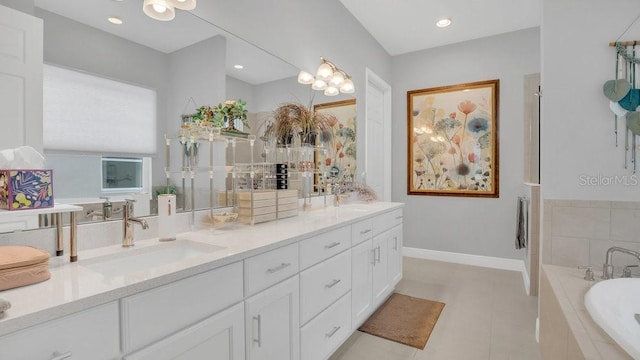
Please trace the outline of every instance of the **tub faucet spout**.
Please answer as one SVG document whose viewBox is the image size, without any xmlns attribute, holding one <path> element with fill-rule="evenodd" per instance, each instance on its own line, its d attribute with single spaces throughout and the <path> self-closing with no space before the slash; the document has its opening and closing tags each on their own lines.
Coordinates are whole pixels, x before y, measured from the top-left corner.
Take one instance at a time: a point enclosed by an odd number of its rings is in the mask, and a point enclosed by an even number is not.
<svg viewBox="0 0 640 360">
<path fill-rule="evenodd" d="M 611 279 L 614 277 L 613 272 L 613 266 L 612 257 L 614 252 L 619 252 L 627 254 L 636 257 L 640 263 L 640 252 L 620 247 L 612 247 L 607 250 L 606 255 L 606 260 L 603 266 L 603 270 L 602 279 Z"/>
</svg>

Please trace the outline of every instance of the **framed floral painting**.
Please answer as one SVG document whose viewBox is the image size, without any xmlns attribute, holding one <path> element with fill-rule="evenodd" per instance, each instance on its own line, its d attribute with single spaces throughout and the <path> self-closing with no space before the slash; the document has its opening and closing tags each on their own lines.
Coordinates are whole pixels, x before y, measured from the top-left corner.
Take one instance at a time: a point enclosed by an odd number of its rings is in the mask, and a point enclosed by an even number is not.
<svg viewBox="0 0 640 360">
<path fill-rule="evenodd" d="M 477 197 L 499 197 L 498 107 L 499 103 L 499 79 L 486 81 L 407 91 L 408 143 L 408 195 L 464 196 Z"/>
<path fill-rule="evenodd" d="M 329 116 L 329 122 L 333 136 L 329 144 L 327 153 L 321 158 L 315 158 L 320 168 L 324 167 L 327 171 L 328 181 L 335 182 L 351 182 L 355 180 L 356 162 L 356 99 L 350 99 L 331 103 L 317 104 L 314 107 L 314 111 L 324 113 Z"/>
</svg>

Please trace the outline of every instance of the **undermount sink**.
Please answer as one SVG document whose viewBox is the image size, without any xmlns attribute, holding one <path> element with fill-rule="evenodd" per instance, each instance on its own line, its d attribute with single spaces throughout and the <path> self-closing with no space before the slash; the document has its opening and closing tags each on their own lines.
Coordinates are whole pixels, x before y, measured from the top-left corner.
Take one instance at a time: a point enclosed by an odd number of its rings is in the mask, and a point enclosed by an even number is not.
<svg viewBox="0 0 640 360">
<path fill-rule="evenodd" d="M 585 305 L 593 320 L 626 351 L 635 359 L 640 359 L 640 317 L 640 278 L 618 278 L 599 282 L 592 286 L 585 296 Z"/>
<path fill-rule="evenodd" d="M 179 240 L 170 242 L 160 242 L 154 245 L 144 247 L 124 249 L 120 252 L 80 261 L 80 265 L 107 276 L 112 277 L 126 275 L 185 260 L 211 253 L 225 249 L 224 247 L 186 240 Z"/>
</svg>

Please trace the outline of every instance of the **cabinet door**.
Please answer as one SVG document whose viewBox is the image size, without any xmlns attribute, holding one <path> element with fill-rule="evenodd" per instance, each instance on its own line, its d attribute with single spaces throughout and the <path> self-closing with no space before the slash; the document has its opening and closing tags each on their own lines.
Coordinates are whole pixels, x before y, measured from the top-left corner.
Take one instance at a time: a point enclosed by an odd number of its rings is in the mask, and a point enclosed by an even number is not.
<svg viewBox="0 0 640 360">
<path fill-rule="evenodd" d="M 212 316 L 155 344 L 124 358 L 126 360 L 200 360 L 204 359 L 219 360 L 245 360 L 244 335 L 244 303 L 239 303 L 218 314 Z"/>
<path fill-rule="evenodd" d="M 393 287 L 399 282 L 402 277 L 402 225 L 398 225 L 391 229 L 388 241 L 388 247 L 389 251 L 388 256 L 388 280 L 391 287 Z"/>
<path fill-rule="evenodd" d="M 299 279 L 297 275 L 287 280 L 267 289 L 246 300 L 245 305 L 246 349 L 247 359 L 254 360 L 299 360 L 300 338 Z"/>
<path fill-rule="evenodd" d="M 373 304 L 375 308 L 383 301 L 390 291 L 391 289 L 388 279 L 388 249 L 390 230 L 378 235 L 372 239 L 373 273 L 372 275 L 373 279 Z"/>
<path fill-rule="evenodd" d="M 352 247 L 352 328 L 355 329 L 362 324 L 373 311 L 372 304 L 372 282 L 373 260 L 372 242 L 371 239 Z"/>
</svg>

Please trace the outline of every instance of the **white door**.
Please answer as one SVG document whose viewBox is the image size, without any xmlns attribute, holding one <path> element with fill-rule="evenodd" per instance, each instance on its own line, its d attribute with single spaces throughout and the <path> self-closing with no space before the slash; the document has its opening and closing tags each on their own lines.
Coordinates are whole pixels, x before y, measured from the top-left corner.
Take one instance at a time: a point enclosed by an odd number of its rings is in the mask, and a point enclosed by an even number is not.
<svg viewBox="0 0 640 360">
<path fill-rule="evenodd" d="M 26 145 L 31 146 L 42 153 L 42 108 L 43 98 L 42 93 L 43 85 L 42 81 L 43 61 L 43 23 L 41 19 L 13 9 L 0 5 L 0 117 L 2 129 L 0 133 L 0 150 Z"/>
<path fill-rule="evenodd" d="M 200 360 L 204 359 L 219 360 L 245 360 L 244 335 L 244 303 L 238 304 L 222 312 L 215 315 L 149 347 L 124 358 L 126 360 Z"/>
<path fill-rule="evenodd" d="M 375 192 L 379 200 L 387 201 L 391 201 L 391 155 L 392 151 L 391 126 L 391 88 L 387 83 L 369 69 L 366 69 L 366 100 L 365 127 L 366 131 L 365 148 L 365 162 L 366 182 Z"/>
<path fill-rule="evenodd" d="M 402 276 L 402 234 L 403 229 L 401 224 L 391 229 L 388 238 L 388 247 L 389 251 L 388 256 L 388 281 L 393 288 L 401 280 Z"/>
<path fill-rule="evenodd" d="M 371 246 L 372 240 L 368 240 L 352 248 L 352 328 L 355 329 L 363 323 L 372 312 L 372 281 L 373 255 Z"/>
<path fill-rule="evenodd" d="M 372 278 L 373 276 L 373 306 L 376 307 L 385 299 L 391 289 L 388 280 L 388 249 L 390 230 L 378 235 L 372 239 L 373 271 Z"/>
<path fill-rule="evenodd" d="M 295 276 L 246 300 L 245 318 L 246 336 L 246 354 L 248 360 L 298 360 L 300 355 L 300 336 L 299 328 L 300 324 L 299 295 L 299 276 Z"/>
</svg>

